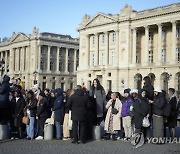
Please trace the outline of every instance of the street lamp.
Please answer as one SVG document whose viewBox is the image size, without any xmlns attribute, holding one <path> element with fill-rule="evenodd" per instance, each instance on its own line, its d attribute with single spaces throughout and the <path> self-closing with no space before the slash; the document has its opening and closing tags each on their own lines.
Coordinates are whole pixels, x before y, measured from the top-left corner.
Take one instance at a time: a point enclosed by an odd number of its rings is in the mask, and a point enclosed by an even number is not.
<svg viewBox="0 0 180 154">
<path fill-rule="evenodd" d="M 34 78 L 34 84 L 37 84 L 37 79 L 36 81 L 37 73 L 39 72 L 35 71 L 33 72 Z"/>
<path fill-rule="evenodd" d="M 4 74 L 5 66 L 5 61 L 3 59 L 0 61 L 0 65 L 1 77 L 2 79 L 3 72 Z"/>
</svg>

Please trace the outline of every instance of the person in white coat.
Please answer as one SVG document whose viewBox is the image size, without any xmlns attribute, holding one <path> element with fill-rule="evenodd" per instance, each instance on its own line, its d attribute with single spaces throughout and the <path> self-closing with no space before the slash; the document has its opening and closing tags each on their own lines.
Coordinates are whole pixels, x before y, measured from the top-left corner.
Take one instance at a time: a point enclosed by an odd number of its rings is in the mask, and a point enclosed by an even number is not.
<svg viewBox="0 0 180 154">
<path fill-rule="evenodd" d="M 121 114 L 122 104 L 120 100 L 116 97 L 116 93 L 112 93 L 111 95 L 111 99 L 108 102 L 106 106 L 107 112 L 107 114 L 105 120 L 105 126 L 104 130 L 106 131 L 107 135 L 106 139 L 110 139 L 111 134 L 112 135 L 112 139 L 115 140 L 116 140 L 116 135 L 119 130 L 121 130 L 121 119 L 120 121 Z"/>
</svg>

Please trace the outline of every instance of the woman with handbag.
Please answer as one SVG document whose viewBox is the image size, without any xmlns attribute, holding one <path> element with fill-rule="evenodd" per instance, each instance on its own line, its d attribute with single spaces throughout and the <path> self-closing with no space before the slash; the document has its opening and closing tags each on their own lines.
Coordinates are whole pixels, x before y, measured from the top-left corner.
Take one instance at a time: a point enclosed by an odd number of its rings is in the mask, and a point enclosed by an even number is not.
<svg viewBox="0 0 180 154">
<path fill-rule="evenodd" d="M 106 106 L 107 112 L 105 120 L 105 126 L 104 130 L 106 131 L 107 135 L 106 140 L 110 139 L 111 134 L 112 136 L 112 138 L 115 142 L 116 138 L 116 134 L 117 134 L 120 129 L 121 131 L 121 119 L 120 121 L 121 113 L 122 104 L 121 101 L 117 97 L 115 92 L 114 91 L 111 95 L 111 99 L 108 102 Z"/>
<path fill-rule="evenodd" d="M 34 139 L 35 135 L 35 124 L 36 120 L 37 104 L 37 100 L 34 96 L 34 93 L 31 89 L 30 92 L 29 90 L 27 94 L 26 107 L 27 111 L 26 112 L 29 119 L 29 124 L 26 125 L 27 137 L 27 139 L 31 140 Z"/>
<path fill-rule="evenodd" d="M 14 93 L 14 96 L 11 101 L 14 105 L 15 109 L 14 120 L 14 125 L 18 134 L 17 138 L 18 137 L 20 139 L 24 138 L 23 137 L 22 124 L 23 113 L 24 115 L 23 110 L 25 105 L 25 101 L 20 90 L 18 89 L 16 89 Z"/>
</svg>

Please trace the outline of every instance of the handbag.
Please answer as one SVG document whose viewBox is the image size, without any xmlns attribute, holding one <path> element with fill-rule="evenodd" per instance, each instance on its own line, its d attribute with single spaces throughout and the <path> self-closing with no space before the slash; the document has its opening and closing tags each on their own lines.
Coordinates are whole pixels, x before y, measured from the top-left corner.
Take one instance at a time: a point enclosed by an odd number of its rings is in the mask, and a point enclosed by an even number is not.
<svg viewBox="0 0 180 154">
<path fill-rule="evenodd" d="M 143 127 L 149 127 L 150 125 L 149 119 L 146 117 L 144 117 L 142 124 Z"/>
<path fill-rule="evenodd" d="M 22 119 L 22 123 L 28 125 L 29 123 L 29 118 L 26 116 L 25 115 Z"/>
<path fill-rule="evenodd" d="M 111 113 L 113 114 L 117 114 L 119 112 L 116 108 L 112 108 Z"/>
</svg>

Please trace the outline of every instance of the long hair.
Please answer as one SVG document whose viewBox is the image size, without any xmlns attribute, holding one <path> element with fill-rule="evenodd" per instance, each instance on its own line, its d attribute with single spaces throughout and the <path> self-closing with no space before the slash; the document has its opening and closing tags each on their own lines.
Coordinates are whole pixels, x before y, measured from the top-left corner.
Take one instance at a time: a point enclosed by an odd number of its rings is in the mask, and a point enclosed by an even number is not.
<svg viewBox="0 0 180 154">
<path fill-rule="evenodd" d="M 102 85 L 101 85 L 99 80 L 96 78 L 95 78 L 92 83 L 92 89 L 94 92 L 95 88 L 95 87 L 93 83 L 94 83 L 95 80 L 97 83 L 97 90 L 102 90 L 103 89 Z"/>
</svg>

